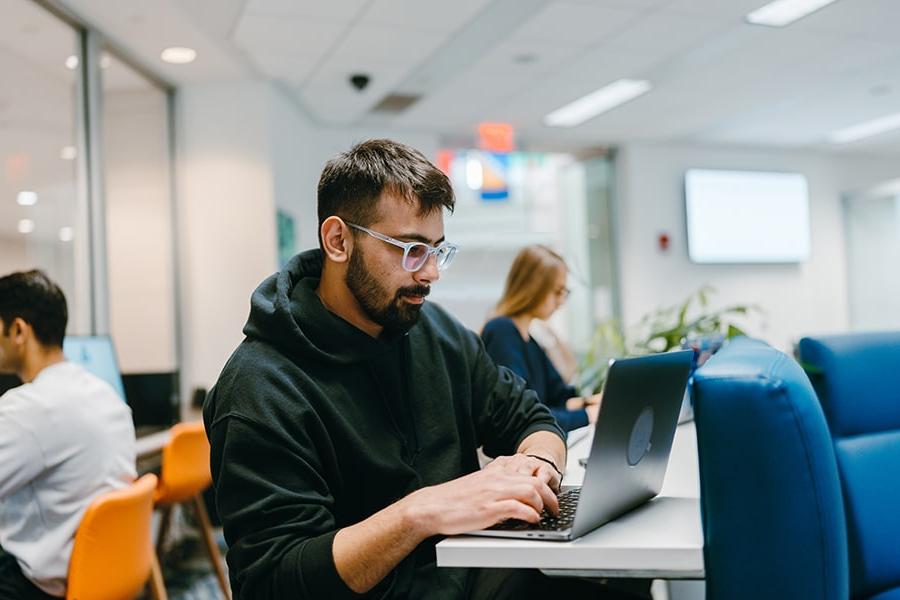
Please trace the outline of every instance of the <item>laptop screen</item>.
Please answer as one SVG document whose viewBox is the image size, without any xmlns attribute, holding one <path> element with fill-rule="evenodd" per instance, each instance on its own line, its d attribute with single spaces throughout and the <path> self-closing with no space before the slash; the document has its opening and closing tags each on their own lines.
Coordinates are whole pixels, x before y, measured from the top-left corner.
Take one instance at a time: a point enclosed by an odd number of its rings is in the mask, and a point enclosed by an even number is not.
<svg viewBox="0 0 900 600">
<path fill-rule="evenodd" d="M 107 382 L 118 394 L 125 401 L 125 393 L 112 341 L 109 336 L 66 336 L 63 345 L 63 350 L 67 359 L 83 366 L 86 370 Z"/>
</svg>

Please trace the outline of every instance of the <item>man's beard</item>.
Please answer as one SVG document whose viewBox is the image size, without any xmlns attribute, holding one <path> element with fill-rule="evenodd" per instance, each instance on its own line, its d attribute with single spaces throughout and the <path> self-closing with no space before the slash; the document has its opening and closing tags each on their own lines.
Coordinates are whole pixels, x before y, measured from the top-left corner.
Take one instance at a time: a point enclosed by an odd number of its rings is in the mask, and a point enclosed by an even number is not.
<svg viewBox="0 0 900 600">
<path fill-rule="evenodd" d="M 413 304 L 403 301 L 403 296 L 427 296 L 430 290 L 428 286 L 418 285 L 399 288 L 393 295 L 380 284 L 379 280 L 368 271 L 364 263 L 362 249 L 358 245 L 350 257 L 345 280 L 347 286 L 368 318 L 379 325 L 388 333 L 406 333 L 417 321 L 423 304 Z"/>
</svg>

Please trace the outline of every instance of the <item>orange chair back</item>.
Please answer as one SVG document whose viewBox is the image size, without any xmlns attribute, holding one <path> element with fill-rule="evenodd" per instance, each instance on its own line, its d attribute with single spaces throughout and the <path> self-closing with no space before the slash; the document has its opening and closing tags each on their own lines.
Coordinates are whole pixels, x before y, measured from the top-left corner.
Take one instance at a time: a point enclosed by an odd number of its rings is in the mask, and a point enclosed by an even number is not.
<svg viewBox="0 0 900 600">
<path fill-rule="evenodd" d="M 171 429 L 172 437 L 163 449 L 160 480 L 154 500 L 159 504 L 180 503 L 192 498 L 208 487 L 212 481 L 210 469 L 210 448 L 202 421 L 193 423 L 179 423 Z"/>
<path fill-rule="evenodd" d="M 68 573 L 67 600 L 119 600 L 134 599 L 143 588 L 151 571 L 153 552 L 151 525 L 154 491 L 158 482 L 155 475 L 147 474 L 126 488 L 107 493 L 94 500 L 83 516 L 75 537 Z"/>
</svg>

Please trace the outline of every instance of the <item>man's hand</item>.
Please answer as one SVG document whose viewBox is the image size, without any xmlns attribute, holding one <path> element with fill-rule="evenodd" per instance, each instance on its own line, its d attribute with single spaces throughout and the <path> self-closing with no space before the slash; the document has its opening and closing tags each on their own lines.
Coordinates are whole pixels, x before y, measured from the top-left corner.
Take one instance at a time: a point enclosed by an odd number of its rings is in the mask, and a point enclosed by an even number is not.
<svg viewBox="0 0 900 600">
<path fill-rule="evenodd" d="M 557 498 L 547 483 L 547 478 L 542 468 L 534 464 L 542 462 L 522 455 L 523 461 L 516 457 L 500 457 L 505 459 L 495 466 L 499 458 L 480 471 L 459 478 L 443 484 L 419 489 L 399 502 L 404 503 L 411 525 L 424 537 L 438 534 L 453 535 L 486 528 L 508 519 L 517 519 L 533 523 L 539 522 L 541 512 L 545 507 L 555 514 L 559 511 Z"/>
<path fill-rule="evenodd" d="M 566 402 L 566 406 L 567 410 L 576 410 L 586 408 L 589 406 L 599 406 L 602 400 L 602 393 L 598 393 L 590 396 L 569 398 Z"/>
<path fill-rule="evenodd" d="M 602 393 L 598 393 L 587 397 L 574 397 L 567 400 L 566 405 L 567 410 L 575 410 L 584 409 L 587 413 L 589 424 L 595 423 L 597 419 L 600 404 L 602 400 Z"/>
<path fill-rule="evenodd" d="M 561 483 L 561 475 L 548 462 L 523 454 L 518 454 L 511 456 L 500 456 L 484 467 L 485 470 L 498 470 L 502 472 L 529 475 L 539 478 L 553 490 L 558 493 Z M 555 460 L 547 455 L 542 458 L 555 464 Z M 544 456 L 535 452 L 535 456 Z M 550 509 L 555 514 L 556 510 Z"/>
<path fill-rule="evenodd" d="M 508 519 L 517 519 L 536 524 L 544 507 L 558 514 L 558 501 L 547 483 L 547 477 L 539 460 L 519 455 L 514 457 L 501 457 L 484 469 L 445 483 L 420 489 L 357 524 L 340 529 L 334 537 L 332 550 L 337 572 L 352 590 L 360 594 L 369 591 L 426 538 L 439 534 L 452 535 L 486 528 Z"/>
</svg>

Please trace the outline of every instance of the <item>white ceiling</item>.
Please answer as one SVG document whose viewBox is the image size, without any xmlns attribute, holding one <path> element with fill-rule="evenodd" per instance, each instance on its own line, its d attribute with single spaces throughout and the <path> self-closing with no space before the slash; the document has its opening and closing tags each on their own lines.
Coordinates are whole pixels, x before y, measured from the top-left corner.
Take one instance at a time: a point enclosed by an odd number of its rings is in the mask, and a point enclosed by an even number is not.
<svg viewBox="0 0 900 600">
<path fill-rule="evenodd" d="M 900 155 L 900 133 L 836 148 L 823 142 L 829 131 L 900 110 L 900 0 L 841 0 L 786 28 L 775 29 L 745 24 L 742 16 L 767 0 L 402 0 L 158 0 L 150 6 L 143 0 L 64 0 L 73 11 L 106 32 L 167 79 L 179 84 L 260 75 L 279 81 L 318 122 L 350 126 L 374 124 L 469 137 L 480 120 L 510 121 L 524 143 L 580 146 L 616 144 L 635 140 L 755 145 Z M 655 85 L 650 93 L 573 129 L 547 128 L 540 120 L 549 111 L 621 77 L 648 79 Z M 423 98 L 398 116 L 370 113 L 386 93 L 421 93 Z M 197 47 L 200 57 L 194 64 L 174 67 L 159 62 L 158 52 L 168 44 Z M 357 72 L 369 74 L 372 83 L 361 93 L 351 88 L 347 77 Z"/>
</svg>

